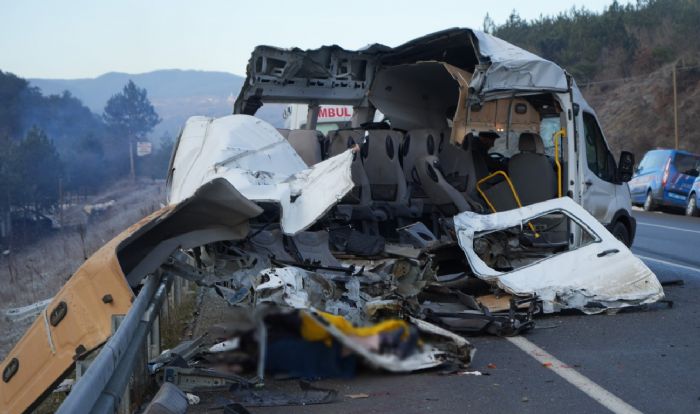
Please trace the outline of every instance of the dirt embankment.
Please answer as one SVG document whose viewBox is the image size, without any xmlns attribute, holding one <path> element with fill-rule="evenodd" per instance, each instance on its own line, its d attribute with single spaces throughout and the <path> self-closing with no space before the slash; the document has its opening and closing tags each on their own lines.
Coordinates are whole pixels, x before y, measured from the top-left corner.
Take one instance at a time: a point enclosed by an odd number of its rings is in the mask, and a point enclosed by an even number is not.
<svg viewBox="0 0 700 414">
<path fill-rule="evenodd" d="M 15 251 L 9 250 L 0 255 L 0 278 L 3 282 L 3 287 L 0 291 L 0 309 L 25 306 L 53 296 L 87 257 L 129 226 L 158 208 L 165 202 L 165 187 L 163 181 L 144 180 L 136 183 L 122 182 L 81 204 L 68 208 L 65 214 L 70 216 L 71 225 L 44 238 L 31 245 Z M 0 360 L 4 358 L 34 319 L 29 318 L 16 322 L 9 322 L 4 315 L 0 315 Z"/>
<path fill-rule="evenodd" d="M 631 78 L 580 86 L 585 97 L 594 108 L 601 121 L 605 135 L 615 154 L 624 149 L 634 152 L 638 163 L 646 151 L 658 147 L 674 148 L 674 119 L 672 65 L 667 65 L 650 74 Z M 679 148 L 700 153 L 700 75 L 700 56 L 684 59 L 678 62 L 677 81 Z"/>
</svg>

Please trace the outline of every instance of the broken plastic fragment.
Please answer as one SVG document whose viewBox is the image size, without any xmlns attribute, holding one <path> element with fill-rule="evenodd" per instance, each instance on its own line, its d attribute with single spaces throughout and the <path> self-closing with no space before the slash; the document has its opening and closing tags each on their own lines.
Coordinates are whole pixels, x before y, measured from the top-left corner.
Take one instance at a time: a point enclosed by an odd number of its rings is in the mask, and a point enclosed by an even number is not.
<svg viewBox="0 0 700 414">
<path fill-rule="evenodd" d="M 240 345 L 240 337 L 236 337 L 225 341 L 221 342 L 214 345 L 209 348 L 209 353 L 214 353 L 225 352 L 237 349 Z"/>
<path fill-rule="evenodd" d="M 190 393 L 186 393 L 187 400 L 189 405 L 196 405 L 200 403 L 200 397 L 199 397 L 196 395 Z"/>
<path fill-rule="evenodd" d="M 357 394 L 352 394 L 344 395 L 348 398 L 352 399 L 356 399 L 369 398 L 369 394 L 363 393 L 359 393 Z"/>
</svg>

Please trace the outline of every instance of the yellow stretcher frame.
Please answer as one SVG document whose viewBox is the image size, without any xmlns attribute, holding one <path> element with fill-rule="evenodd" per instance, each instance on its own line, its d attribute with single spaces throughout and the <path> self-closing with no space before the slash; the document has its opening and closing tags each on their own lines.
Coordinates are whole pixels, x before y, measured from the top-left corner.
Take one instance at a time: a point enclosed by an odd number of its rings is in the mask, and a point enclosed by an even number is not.
<svg viewBox="0 0 700 414">
<path fill-rule="evenodd" d="M 501 175 L 505 180 L 509 187 L 519 208 L 522 208 L 522 203 L 512 182 L 505 171 L 499 170 L 479 180 L 476 185 L 477 190 L 481 196 L 486 202 L 492 212 L 497 213 L 496 209 L 481 188 L 482 184 L 497 176 Z M 567 135 L 564 127 L 553 134 L 555 162 L 557 173 L 557 195 L 559 199 L 563 196 L 562 175 L 562 166 L 559 158 L 559 152 L 560 146 L 563 146 L 563 140 Z M 533 232 L 536 238 L 540 236 L 539 235 L 530 221 L 528 225 Z"/>
<path fill-rule="evenodd" d="M 562 167 L 559 158 L 559 150 L 560 146 L 559 142 L 561 139 L 563 147 L 563 139 L 567 137 L 566 130 L 563 128 L 553 134 L 553 138 L 555 149 L 554 153 L 555 157 L 555 163 L 557 170 L 557 190 L 558 198 L 561 198 L 563 196 L 562 175 Z"/>
<path fill-rule="evenodd" d="M 481 185 L 493 178 L 500 175 L 504 178 L 510 189 L 519 208 L 523 207 L 520 199 L 515 188 L 514 187 L 511 180 L 505 172 L 501 170 L 494 172 L 483 178 L 478 181 L 476 185 L 477 190 L 492 211 L 492 212 L 496 213 L 497 211 L 482 189 L 481 190 Z M 538 238 L 539 234 L 536 230 L 531 222 L 528 222 L 527 224 L 534 234 L 535 237 Z"/>
</svg>

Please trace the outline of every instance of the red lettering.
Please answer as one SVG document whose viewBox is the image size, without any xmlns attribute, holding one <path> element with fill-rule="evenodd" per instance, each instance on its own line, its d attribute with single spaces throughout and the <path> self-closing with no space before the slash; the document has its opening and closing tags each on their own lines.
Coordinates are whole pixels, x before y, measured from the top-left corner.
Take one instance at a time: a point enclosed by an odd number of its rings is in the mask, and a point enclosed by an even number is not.
<svg viewBox="0 0 700 414">
<path fill-rule="evenodd" d="M 349 108 L 345 107 L 320 107 L 319 112 L 318 118 L 352 117 L 352 114 Z"/>
</svg>

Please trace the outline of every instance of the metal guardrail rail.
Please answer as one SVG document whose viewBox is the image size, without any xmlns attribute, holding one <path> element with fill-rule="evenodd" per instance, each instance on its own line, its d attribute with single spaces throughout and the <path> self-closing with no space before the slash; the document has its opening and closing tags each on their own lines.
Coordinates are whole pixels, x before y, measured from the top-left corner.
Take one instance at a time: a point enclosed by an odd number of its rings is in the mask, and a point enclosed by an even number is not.
<svg viewBox="0 0 700 414">
<path fill-rule="evenodd" d="M 75 384 L 72 390 L 56 412 L 60 414 L 95 413 L 112 413 L 116 411 L 124 394 L 139 356 L 143 352 L 145 340 L 153 323 L 157 318 L 163 301 L 173 280 L 173 275 L 159 273 L 147 276 L 143 286 L 133 303 L 131 308 L 118 327 L 80 379 Z"/>
</svg>

